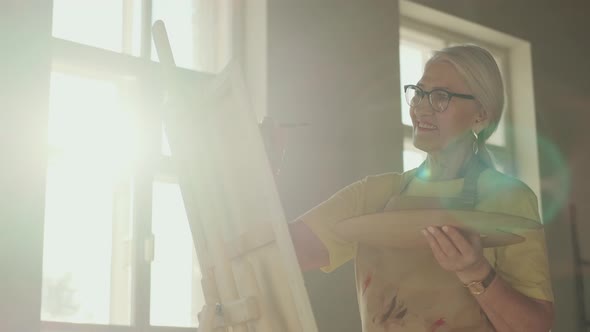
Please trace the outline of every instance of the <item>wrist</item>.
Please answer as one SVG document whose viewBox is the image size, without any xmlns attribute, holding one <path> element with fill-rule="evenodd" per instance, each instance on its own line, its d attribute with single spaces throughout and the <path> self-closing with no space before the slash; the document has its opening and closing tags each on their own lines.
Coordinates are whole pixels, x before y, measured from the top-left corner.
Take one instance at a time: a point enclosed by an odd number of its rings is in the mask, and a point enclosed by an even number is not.
<svg viewBox="0 0 590 332">
<path fill-rule="evenodd" d="M 456 274 L 459 279 L 463 284 L 467 284 L 474 281 L 481 281 L 485 279 L 490 273 L 492 269 L 492 267 L 487 260 L 488 259 L 483 259 L 481 262 L 477 263 L 470 267 L 464 270 L 458 271 L 457 270 Z"/>
<path fill-rule="evenodd" d="M 484 293 L 485 293 L 488 288 L 492 283 L 495 279 L 496 275 L 494 268 L 490 269 L 488 274 L 483 280 L 473 281 L 463 285 L 469 290 L 469 292 L 475 296 L 478 296 Z"/>
</svg>

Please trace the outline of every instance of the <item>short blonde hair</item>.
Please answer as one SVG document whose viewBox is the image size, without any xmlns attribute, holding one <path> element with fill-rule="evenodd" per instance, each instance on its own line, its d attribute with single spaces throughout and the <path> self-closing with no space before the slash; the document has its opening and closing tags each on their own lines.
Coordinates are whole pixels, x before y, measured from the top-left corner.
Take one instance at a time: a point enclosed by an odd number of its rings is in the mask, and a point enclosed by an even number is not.
<svg viewBox="0 0 590 332">
<path fill-rule="evenodd" d="M 499 68 L 494 58 L 490 52 L 483 48 L 472 44 L 466 44 L 446 48 L 435 52 L 433 56 L 428 60 L 426 66 L 435 61 L 447 61 L 452 64 L 465 81 L 478 102 L 480 103 L 489 120 L 488 125 L 478 133 L 478 144 L 483 145 L 488 138 L 492 135 L 497 128 L 501 117 L 504 106 L 504 87 Z"/>
</svg>

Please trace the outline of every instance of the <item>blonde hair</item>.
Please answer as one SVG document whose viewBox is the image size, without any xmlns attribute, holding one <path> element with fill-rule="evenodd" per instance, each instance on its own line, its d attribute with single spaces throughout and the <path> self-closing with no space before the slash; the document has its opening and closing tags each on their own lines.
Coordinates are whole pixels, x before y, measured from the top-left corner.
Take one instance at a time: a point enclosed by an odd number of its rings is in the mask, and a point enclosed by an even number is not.
<svg viewBox="0 0 590 332">
<path fill-rule="evenodd" d="M 475 98 L 479 102 L 489 121 L 486 127 L 477 133 L 478 154 L 485 163 L 493 167 L 492 159 L 489 153 L 485 147 L 485 142 L 494 132 L 497 128 L 504 108 L 504 87 L 500 71 L 496 62 L 491 53 L 485 49 L 476 45 L 468 44 L 445 48 L 435 52 L 433 56 L 427 61 L 426 66 L 435 61 L 446 61 L 452 64 L 465 81 Z"/>
</svg>

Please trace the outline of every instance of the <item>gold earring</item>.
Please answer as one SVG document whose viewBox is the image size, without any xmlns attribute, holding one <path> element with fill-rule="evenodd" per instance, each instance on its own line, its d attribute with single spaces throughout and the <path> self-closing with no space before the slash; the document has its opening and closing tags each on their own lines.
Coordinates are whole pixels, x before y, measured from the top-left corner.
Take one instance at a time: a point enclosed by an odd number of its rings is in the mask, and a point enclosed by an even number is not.
<svg viewBox="0 0 590 332">
<path fill-rule="evenodd" d="M 476 130 L 472 130 L 472 133 L 474 137 L 474 139 L 472 147 L 474 154 L 477 154 L 478 152 L 479 147 L 478 138 L 478 134 L 474 131 Z"/>
</svg>

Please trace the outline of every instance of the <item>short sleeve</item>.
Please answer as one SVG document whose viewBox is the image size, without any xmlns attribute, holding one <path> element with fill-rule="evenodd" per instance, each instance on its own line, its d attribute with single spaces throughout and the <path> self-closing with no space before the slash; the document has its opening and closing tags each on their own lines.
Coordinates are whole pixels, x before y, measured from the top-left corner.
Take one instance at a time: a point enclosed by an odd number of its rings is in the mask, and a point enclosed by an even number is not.
<svg viewBox="0 0 590 332">
<path fill-rule="evenodd" d="M 322 242 L 329 252 L 330 264 L 321 268 L 325 272 L 331 272 L 354 257 L 356 253 L 356 244 L 344 240 L 336 236 L 332 231 L 333 226 L 338 222 L 346 219 L 377 211 L 385 205 L 399 182 L 400 174 L 388 173 L 380 175 L 369 176 L 342 189 L 325 201 L 298 218 L 307 225 Z"/>
<path fill-rule="evenodd" d="M 499 275 L 515 289 L 529 297 L 541 300 L 553 301 L 553 296 L 548 265 L 545 237 L 543 229 L 539 229 L 520 234 L 526 238 L 524 242 L 494 249 L 496 258 L 496 269 Z M 535 220 L 540 222 L 537 199 L 536 195 L 524 184 L 519 181 L 512 179 L 508 181 L 502 181 L 496 182 L 494 190 L 488 193 L 485 198 L 478 205 L 478 210 L 493 212 L 499 212 Z"/>
</svg>

